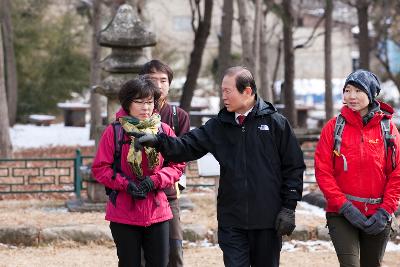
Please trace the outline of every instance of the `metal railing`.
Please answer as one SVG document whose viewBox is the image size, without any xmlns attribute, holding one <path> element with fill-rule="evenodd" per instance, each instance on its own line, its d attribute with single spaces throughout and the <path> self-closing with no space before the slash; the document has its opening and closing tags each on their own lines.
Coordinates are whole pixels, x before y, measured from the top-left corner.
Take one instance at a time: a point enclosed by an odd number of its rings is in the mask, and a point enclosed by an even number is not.
<svg viewBox="0 0 400 267">
<path fill-rule="evenodd" d="M 94 158 L 91 156 L 82 156 L 80 150 L 77 150 L 75 158 L 33 158 L 11 159 L 0 159 L 0 193 L 4 194 L 27 193 L 58 193 L 75 192 L 79 197 L 81 190 L 86 189 L 81 180 L 80 169 L 84 160 L 88 160 Z"/>
<path fill-rule="evenodd" d="M 12 159 L 0 159 L 0 194 L 25 193 L 57 193 L 74 192 L 78 198 L 81 197 L 81 191 L 86 190 L 87 182 L 91 180 L 90 175 L 90 170 L 89 166 L 94 157 L 92 156 L 83 156 L 78 148 L 74 158 L 34 158 Z M 304 157 L 307 168 L 304 177 L 304 183 L 315 183 L 314 160 L 314 148 L 309 149 L 303 149 Z M 187 184 L 188 187 L 209 186 L 215 186 L 216 178 L 205 179 L 209 177 L 194 177 L 187 179 L 194 180 Z"/>
</svg>

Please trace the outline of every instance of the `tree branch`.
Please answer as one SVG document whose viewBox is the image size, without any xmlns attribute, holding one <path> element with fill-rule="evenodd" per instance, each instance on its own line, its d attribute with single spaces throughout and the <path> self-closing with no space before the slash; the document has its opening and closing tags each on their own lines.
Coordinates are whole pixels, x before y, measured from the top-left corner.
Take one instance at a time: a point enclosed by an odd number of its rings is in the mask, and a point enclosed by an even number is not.
<svg viewBox="0 0 400 267">
<path fill-rule="evenodd" d="M 324 34 L 325 33 L 320 33 L 316 35 L 315 35 L 318 28 L 322 22 L 325 18 L 325 15 L 322 15 L 314 26 L 313 30 L 309 37 L 304 43 L 294 46 L 294 50 L 297 49 L 301 48 L 305 48 L 309 46 L 311 42 L 312 41 L 317 37 Z"/>
</svg>

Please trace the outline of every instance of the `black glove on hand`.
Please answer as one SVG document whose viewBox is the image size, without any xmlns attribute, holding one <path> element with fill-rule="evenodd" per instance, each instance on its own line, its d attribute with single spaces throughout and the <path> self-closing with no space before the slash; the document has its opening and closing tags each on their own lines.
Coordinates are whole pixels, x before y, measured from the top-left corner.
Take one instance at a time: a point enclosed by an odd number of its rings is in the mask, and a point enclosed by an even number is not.
<svg viewBox="0 0 400 267">
<path fill-rule="evenodd" d="M 374 215 L 370 217 L 366 223 L 365 228 L 365 232 L 368 234 L 372 235 L 376 235 L 382 232 L 385 228 L 387 224 L 391 219 L 391 215 L 384 209 L 383 208 L 379 208 L 375 213 Z"/>
<path fill-rule="evenodd" d="M 278 214 L 275 223 L 275 228 L 278 234 L 279 235 L 283 236 L 284 235 L 291 235 L 295 228 L 296 227 L 295 222 L 295 211 L 290 209 L 284 208 L 282 208 L 280 212 Z"/>
<path fill-rule="evenodd" d="M 140 189 L 138 190 L 145 192 L 146 194 L 154 189 L 154 183 L 149 176 L 145 176 L 143 180 L 140 183 L 138 188 Z"/>
<path fill-rule="evenodd" d="M 129 183 L 127 187 L 127 193 L 131 195 L 133 198 L 138 199 L 145 199 L 147 194 L 147 193 L 142 190 L 139 189 L 133 181 L 129 181 Z"/>
<path fill-rule="evenodd" d="M 354 206 L 350 201 L 346 201 L 348 202 L 345 202 L 341 208 L 340 207 L 339 213 L 344 215 L 345 218 L 354 226 L 360 229 L 364 230 L 365 228 L 365 224 L 367 221 L 367 219 L 365 215 L 361 213 L 359 209 Z"/>
<path fill-rule="evenodd" d="M 134 146 L 136 151 L 140 150 L 144 147 L 143 146 L 156 148 L 159 144 L 158 135 L 154 134 L 150 134 L 135 132 L 128 133 L 135 137 Z"/>
</svg>

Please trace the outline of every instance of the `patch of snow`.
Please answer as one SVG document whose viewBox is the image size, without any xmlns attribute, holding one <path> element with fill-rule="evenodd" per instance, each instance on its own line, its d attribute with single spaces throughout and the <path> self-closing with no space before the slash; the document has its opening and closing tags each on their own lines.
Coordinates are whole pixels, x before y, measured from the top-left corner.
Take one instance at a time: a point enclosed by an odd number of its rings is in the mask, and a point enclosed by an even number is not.
<svg viewBox="0 0 400 267">
<path fill-rule="evenodd" d="M 89 135 L 90 127 L 88 123 L 85 127 L 67 127 L 62 124 L 54 124 L 45 127 L 41 126 L 37 126 L 30 124 L 16 124 L 14 127 L 10 128 L 10 134 L 13 147 L 16 150 L 31 148 L 58 146 L 90 146 L 94 145 L 94 140 L 89 140 Z"/>
<path fill-rule="evenodd" d="M 86 109 L 90 107 L 90 106 L 91 105 L 82 103 L 74 102 L 67 102 L 63 103 L 59 103 L 56 105 L 60 108 L 69 109 L 75 109 L 73 108 L 80 109 Z"/>
<path fill-rule="evenodd" d="M 321 217 L 325 217 L 325 213 L 324 209 L 321 208 L 310 204 L 306 202 L 301 201 L 297 203 L 299 204 L 300 209 L 296 209 L 296 213 L 307 214 L 311 214 L 315 216 Z"/>
<path fill-rule="evenodd" d="M 284 242 L 283 241 L 282 250 L 283 251 L 292 252 L 301 250 L 302 251 L 306 250 L 311 252 L 327 250 L 334 251 L 334 249 L 333 245 L 331 241 L 313 240 L 305 241 L 292 240 Z"/>
<path fill-rule="evenodd" d="M 389 241 L 391 242 L 388 242 L 386 249 L 386 251 L 400 251 L 400 244 L 396 244 L 396 243 Z"/>
<path fill-rule="evenodd" d="M 49 115 L 35 114 L 33 114 L 29 116 L 30 119 L 37 120 L 54 120 L 55 118 L 55 116 Z"/>
</svg>

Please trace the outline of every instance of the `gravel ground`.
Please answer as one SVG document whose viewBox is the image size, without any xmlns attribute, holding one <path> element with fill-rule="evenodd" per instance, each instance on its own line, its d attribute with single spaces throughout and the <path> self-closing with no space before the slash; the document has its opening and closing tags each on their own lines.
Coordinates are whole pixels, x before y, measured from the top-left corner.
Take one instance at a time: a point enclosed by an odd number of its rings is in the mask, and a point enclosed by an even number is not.
<svg viewBox="0 0 400 267">
<path fill-rule="evenodd" d="M 74 267 L 78 266 L 93 267 L 105 266 L 110 267 L 117 267 L 117 258 L 113 244 L 105 245 L 98 245 L 94 244 L 82 246 L 71 243 L 64 243 L 51 246 L 18 248 L 14 247 L 0 246 L 0 267 L 40 267 L 44 266 L 49 267 Z M 305 247 L 296 251 L 289 252 L 285 251 L 281 254 L 281 267 L 301 267 L 305 266 L 312 267 L 330 267 L 339 266 L 335 255 L 333 251 L 325 249 L 314 251 L 310 251 Z M 223 267 L 222 253 L 218 247 L 185 247 L 184 254 L 185 267 Z M 385 256 L 383 266 L 391 267 L 399 266 L 400 256 L 400 252 L 387 252 Z"/>
<path fill-rule="evenodd" d="M 110 267 L 117 266 L 116 250 L 112 242 L 101 244 L 90 243 L 85 245 L 71 242 L 60 243 L 35 247 L 17 247 L 0 244 L 0 267 L 16 267 L 55 266 L 59 267 L 68 266 L 82 266 L 91 267 L 106 266 Z M 0 200 L 0 226 L 27 226 L 44 227 L 60 225 L 88 224 L 109 225 L 104 219 L 104 212 L 82 213 L 69 213 L 65 207 L 65 199 L 37 199 L 31 198 L 27 200 Z M 297 243 L 285 243 L 281 258 L 281 266 L 301 267 L 306 266 L 314 267 L 327 266 L 339 266 L 334 252 L 328 242 L 315 246 L 299 242 Z M 217 223 L 215 213 L 215 196 L 212 190 L 195 190 L 186 191 L 185 195 L 191 199 L 196 206 L 195 211 L 182 211 L 181 218 L 183 224 L 193 223 L 206 225 L 208 229 L 216 229 Z M 223 266 L 222 253 L 218 247 L 209 243 L 188 243 L 184 242 L 184 259 L 186 267 L 218 267 Z M 296 213 L 296 223 L 312 226 L 325 225 L 325 220 L 318 211 L 311 213 L 303 210 Z M 400 266 L 400 251 L 391 251 L 386 253 L 384 260 L 384 266 Z"/>
</svg>

